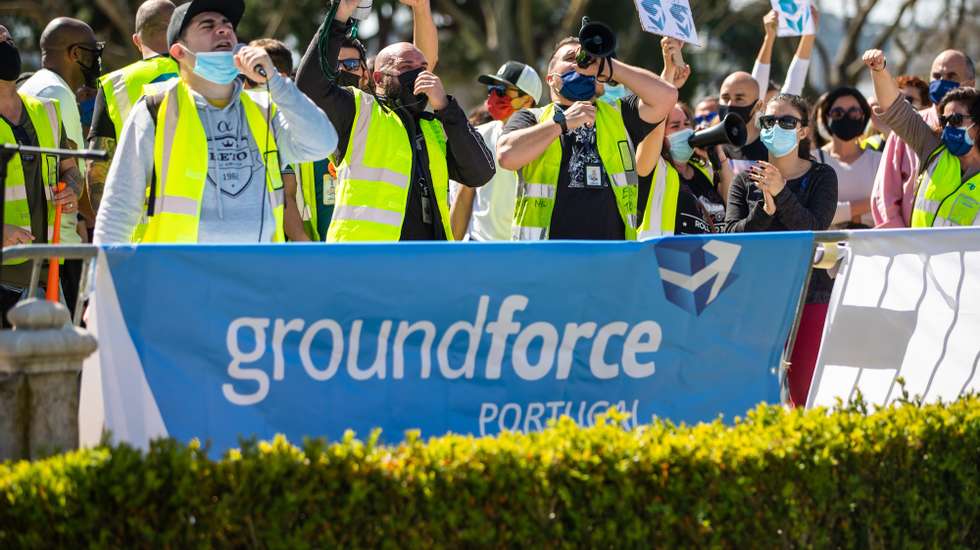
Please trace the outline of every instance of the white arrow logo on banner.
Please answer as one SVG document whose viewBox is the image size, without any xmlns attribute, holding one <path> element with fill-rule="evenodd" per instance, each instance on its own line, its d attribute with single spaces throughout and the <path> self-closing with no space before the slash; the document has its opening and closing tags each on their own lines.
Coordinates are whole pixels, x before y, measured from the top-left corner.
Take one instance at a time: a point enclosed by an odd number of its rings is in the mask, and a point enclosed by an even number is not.
<svg viewBox="0 0 980 550">
<path fill-rule="evenodd" d="M 661 277 L 664 282 L 671 283 L 691 292 L 694 292 L 714 277 L 714 283 L 705 304 L 709 304 L 717 297 L 730 273 L 740 252 L 741 246 L 715 240 L 711 240 L 703 246 L 703 250 L 713 255 L 716 259 L 697 272 L 691 275 L 676 272 L 663 267 L 659 269 Z"/>
</svg>

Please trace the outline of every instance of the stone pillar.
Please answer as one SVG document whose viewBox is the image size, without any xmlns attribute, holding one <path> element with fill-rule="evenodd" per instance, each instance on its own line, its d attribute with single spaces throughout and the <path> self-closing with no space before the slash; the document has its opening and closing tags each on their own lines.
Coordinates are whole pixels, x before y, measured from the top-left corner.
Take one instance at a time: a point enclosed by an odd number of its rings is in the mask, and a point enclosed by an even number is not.
<svg viewBox="0 0 980 550">
<path fill-rule="evenodd" d="M 13 330 L 0 331 L 0 460 L 33 459 L 78 447 L 78 412 L 82 362 L 98 348 L 95 338 L 84 330 L 71 326 L 68 309 L 64 305 L 36 299 L 29 299 L 16 305 L 8 314 Z"/>
</svg>

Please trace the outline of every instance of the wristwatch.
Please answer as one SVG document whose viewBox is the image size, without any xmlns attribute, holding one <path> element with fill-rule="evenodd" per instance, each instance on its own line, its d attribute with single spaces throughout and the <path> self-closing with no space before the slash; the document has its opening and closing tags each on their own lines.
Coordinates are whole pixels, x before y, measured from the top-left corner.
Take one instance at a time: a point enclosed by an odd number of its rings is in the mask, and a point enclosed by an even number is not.
<svg viewBox="0 0 980 550">
<path fill-rule="evenodd" d="M 568 133 L 568 130 L 566 118 L 562 110 L 557 107 L 554 112 L 553 119 L 554 122 L 560 125 L 563 134 Z"/>
</svg>

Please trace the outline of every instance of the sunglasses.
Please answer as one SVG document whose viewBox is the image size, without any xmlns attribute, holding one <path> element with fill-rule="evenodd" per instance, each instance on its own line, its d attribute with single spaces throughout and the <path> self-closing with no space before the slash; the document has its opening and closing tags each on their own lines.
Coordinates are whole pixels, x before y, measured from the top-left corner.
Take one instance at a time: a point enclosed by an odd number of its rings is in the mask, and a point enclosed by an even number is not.
<svg viewBox="0 0 980 550">
<path fill-rule="evenodd" d="M 362 65 L 360 59 L 355 58 L 351 59 L 338 60 L 338 67 L 340 67 L 347 71 L 355 71 L 359 69 Z"/>
<path fill-rule="evenodd" d="M 966 119 L 968 118 L 968 115 L 964 115 L 959 113 L 955 113 L 948 116 L 940 116 L 939 119 L 941 127 L 951 125 L 955 127 L 961 127 Z"/>
<path fill-rule="evenodd" d="M 75 43 L 68 46 L 68 51 L 72 48 L 77 47 L 85 51 L 96 54 L 97 56 L 101 56 L 102 53 L 105 48 L 105 42 L 97 42 L 93 45 L 88 43 Z"/>
<path fill-rule="evenodd" d="M 488 95 L 495 95 L 499 97 L 505 97 L 505 96 L 513 98 L 525 96 L 525 94 L 519 90 L 502 85 L 487 85 Z"/>
<path fill-rule="evenodd" d="M 719 114 L 716 112 L 710 112 L 704 115 L 699 115 L 694 117 L 694 121 L 695 125 L 699 125 L 712 122 Z"/>
<path fill-rule="evenodd" d="M 838 120 L 842 119 L 846 116 L 852 119 L 859 120 L 864 118 L 864 113 L 859 107 L 853 107 L 846 109 L 846 110 L 840 107 L 836 107 L 831 109 L 828 113 L 830 119 L 834 120 Z"/>
<path fill-rule="evenodd" d="M 788 130 L 794 129 L 798 126 L 805 126 L 804 121 L 796 116 L 788 115 L 777 116 L 771 115 L 760 116 L 758 120 L 759 127 L 762 129 L 771 129 L 777 124 L 782 128 Z"/>
</svg>

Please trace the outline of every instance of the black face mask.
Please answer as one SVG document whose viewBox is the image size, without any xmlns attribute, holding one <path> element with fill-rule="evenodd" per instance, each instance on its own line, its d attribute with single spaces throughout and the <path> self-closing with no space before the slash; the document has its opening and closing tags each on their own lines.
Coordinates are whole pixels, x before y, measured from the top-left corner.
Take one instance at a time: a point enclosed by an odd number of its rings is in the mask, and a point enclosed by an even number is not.
<svg viewBox="0 0 980 550">
<path fill-rule="evenodd" d="M 414 115 L 424 111 L 428 101 L 426 94 L 414 94 L 415 83 L 418 75 L 425 70 L 421 67 L 411 71 L 404 72 L 398 76 L 399 87 L 396 98 L 397 103 Z"/>
<path fill-rule="evenodd" d="M 91 88 L 97 87 L 99 83 L 99 77 L 102 76 L 102 55 L 89 52 L 92 57 L 92 63 L 88 66 L 80 60 L 75 61 L 82 70 L 82 76 L 85 80 L 85 85 Z"/>
<path fill-rule="evenodd" d="M 865 130 L 867 120 L 862 119 L 856 120 L 844 115 L 842 118 L 830 121 L 828 128 L 831 134 L 845 141 L 849 141 L 859 136 Z"/>
<path fill-rule="evenodd" d="M 747 125 L 752 122 L 751 116 L 757 101 L 753 101 L 750 105 L 744 106 L 722 105 L 719 106 L 719 119 L 723 120 L 729 112 L 737 115 Z"/>
<path fill-rule="evenodd" d="M 98 84 L 98 79 L 101 75 L 101 57 L 97 55 L 91 65 L 87 65 L 79 61 L 75 61 L 81 69 L 85 81 L 85 85 L 89 87 L 96 88 Z"/>
<path fill-rule="evenodd" d="M 16 81 L 20 74 L 22 66 L 20 54 L 15 44 L 11 41 L 0 42 L 0 80 L 7 81 Z"/>
<path fill-rule="evenodd" d="M 336 83 L 338 86 L 360 88 L 360 78 L 358 75 L 345 71 L 341 71 L 337 74 Z"/>
</svg>

